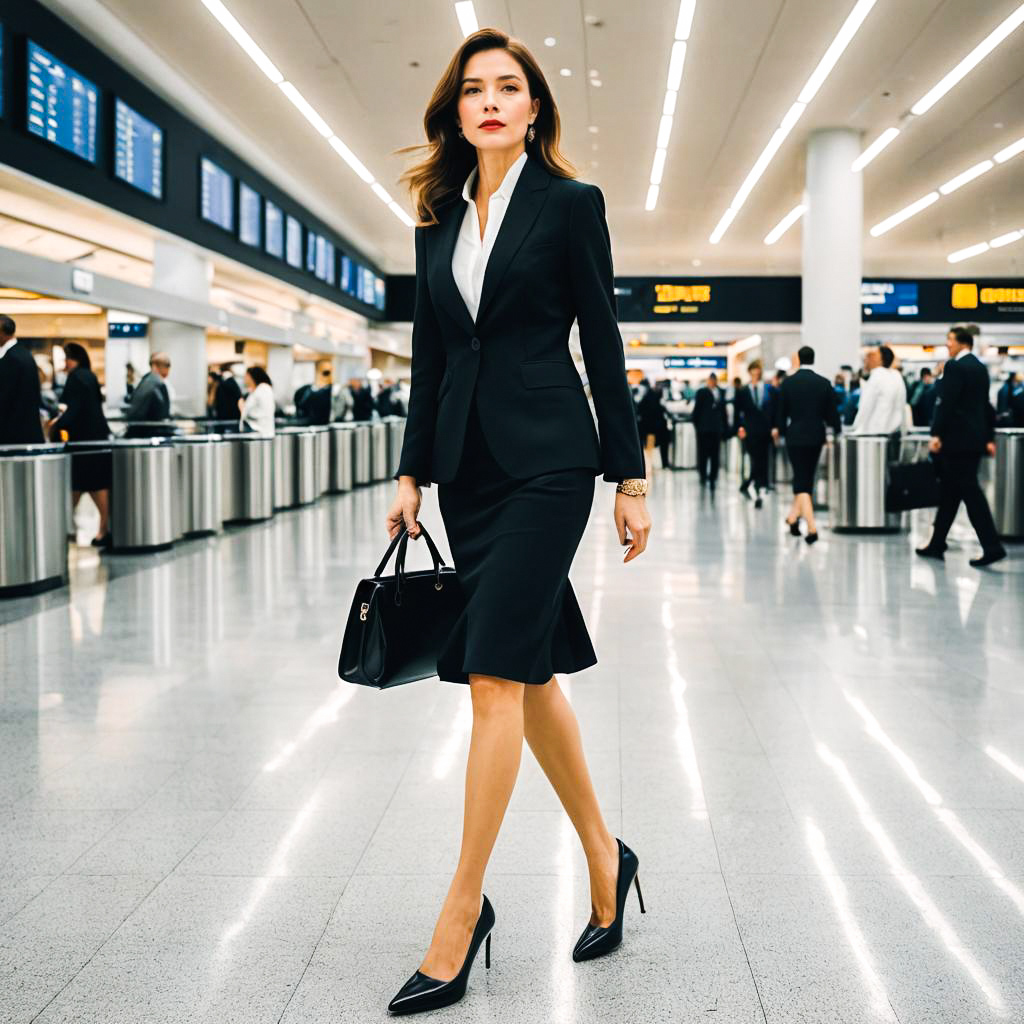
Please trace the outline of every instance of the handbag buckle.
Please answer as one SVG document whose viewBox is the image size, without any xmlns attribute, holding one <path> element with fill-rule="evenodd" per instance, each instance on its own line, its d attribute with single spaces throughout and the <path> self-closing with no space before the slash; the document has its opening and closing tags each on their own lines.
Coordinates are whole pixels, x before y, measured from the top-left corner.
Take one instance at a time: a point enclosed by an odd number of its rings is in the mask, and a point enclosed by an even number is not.
<svg viewBox="0 0 1024 1024">
<path fill-rule="evenodd" d="M 360 621 L 367 621 L 369 607 L 369 603 L 362 603 L 360 607 Z"/>
</svg>

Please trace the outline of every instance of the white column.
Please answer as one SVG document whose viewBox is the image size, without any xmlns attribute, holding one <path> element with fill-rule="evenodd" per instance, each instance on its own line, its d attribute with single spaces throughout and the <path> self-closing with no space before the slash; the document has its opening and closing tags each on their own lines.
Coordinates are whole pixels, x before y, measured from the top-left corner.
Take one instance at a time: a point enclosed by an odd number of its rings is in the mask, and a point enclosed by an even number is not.
<svg viewBox="0 0 1024 1024">
<path fill-rule="evenodd" d="M 149 328 L 150 353 L 163 352 L 170 357 L 172 366 L 168 381 L 174 398 L 173 411 L 177 414 L 192 416 L 205 414 L 206 408 L 207 357 L 205 328 L 164 320 L 151 320 Z M 154 244 L 153 287 L 161 291 L 202 302 L 208 301 L 211 273 L 209 261 L 195 249 L 159 237 Z"/>
<path fill-rule="evenodd" d="M 812 133 L 807 146 L 805 201 L 807 208 L 803 224 L 802 323 L 802 343 L 814 347 L 816 354 L 815 370 L 831 378 L 843 363 L 857 365 L 861 338 L 861 303 L 863 208 L 862 174 L 850 169 L 863 148 L 859 132 L 848 129 L 826 129 Z"/>
</svg>

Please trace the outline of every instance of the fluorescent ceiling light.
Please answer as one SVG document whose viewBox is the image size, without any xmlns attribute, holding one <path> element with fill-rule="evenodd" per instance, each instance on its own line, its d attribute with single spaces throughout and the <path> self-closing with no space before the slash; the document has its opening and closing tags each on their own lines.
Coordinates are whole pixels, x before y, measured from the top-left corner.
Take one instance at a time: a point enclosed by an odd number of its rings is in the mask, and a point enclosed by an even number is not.
<svg viewBox="0 0 1024 1024">
<path fill-rule="evenodd" d="M 988 251 L 990 247 L 989 243 L 984 242 L 966 248 L 950 254 L 947 258 L 948 263 L 957 263 L 981 254 Z"/>
<path fill-rule="evenodd" d="M 464 37 L 471 35 L 478 30 L 478 23 L 477 18 L 472 0 L 464 0 L 464 2 L 455 2 L 455 12 L 462 32 Z"/>
<path fill-rule="evenodd" d="M 678 40 L 673 43 L 671 55 L 666 89 L 678 92 L 681 82 L 686 52 L 686 42 Z"/>
<path fill-rule="evenodd" d="M 875 237 L 883 235 L 894 227 L 917 214 L 939 200 L 941 194 L 936 190 L 918 200 L 871 228 L 870 234 Z"/>
<path fill-rule="evenodd" d="M 696 0 L 681 0 L 677 20 L 675 35 L 676 40 L 688 40 L 692 26 L 692 22 L 695 12 Z"/>
<path fill-rule="evenodd" d="M 947 195 L 990 170 L 995 166 L 992 160 L 985 160 L 954 177 L 939 187 L 940 194 Z"/>
<path fill-rule="evenodd" d="M 386 204 L 390 205 L 394 200 L 388 193 L 379 183 L 375 182 L 371 186 L 373 192 Z"/>
<path fill-rule="evenodd" d="M 815 96 L 878 0 L 858 0 L 812 74 L 760 155 L 710 237 L 710 242 L 715 245 L 719 242 L 796 123 L 802 115 L 811 99 Z"/>
<path fill-rule="evenodd" d="M 900 129 L 891 126 L 883 132 L 854 162 L 851 168 L 852 172 L 859 172 L 880 154 L 900 133 Z"/>
<path fill-rule="evenodd" d="M 645 204 L 645 211 L 651 211 L 655 208 L 660 190 L 658 184 L 651 184 L 649 187 Z"/>
<path fill-rule="evenodd" d="M 670 138 L 673 121 L 673 117 L 669 116 L 662 116 L 660 123 L 656 144 L 656 149 L 666 149 Z"/>
<path fill-rule="evenodd" d="M 368 184 L 372 184 L 375 180 L 373 176 L 349 148 L 337 136 L 333 136 L 327 141 L 335 150 L 356 173 L 362 180 Z"/>
<path fill-rule="evenodd" d="M 229 33 L 253 61 L 274 84 L 281 84 L 285 78 L 278 69 L 224 5 L 220 0 L 202 0 L 204 5 Z"/>
<path fill-rule="evenodd" d="M 280 89 L 303 115 L 323 137 L 330 138 L 334 133 L 321 116 L 302 95 L 293 84 L 287 81 L 283 81 L 279 85 Z"/>
<path fill-rule="evenodd" d="M 1016 230 L 997 237 L 991 240 L 989 244 L 992 248 L 999 248 L 1017 241 L 1024 237 L 1024 231 Z"/>
<path fill-rule="evenodd" d="M 764 239 L 765 245 L 773 245 L 785 234 L 787 230 L 801 218 L 806 211 L 807 207 L 803 204 L 799 204 L 790 211 L 769 233 Z"/>
<path fill-rule="evenodd" d="M 878 0 L 859 0 L 856 4 L 827 50 L 798 97 L 799 102 L 809 104 L 827 78 L 875 4 Z"/>
<path fill-rule="evenodd" d="M 666 155 L 666 149 L 660 148 L 656 150 L 650 178 L 650 183 L 654 185 L 660 185 L 662 179 L 663 171 Z"/>
<path fill-rule="evenodd" d="M 673 116 L 674 114 L 678 93 L 673 90 L 667 90 L 665 96 L 663 107 L 663 115 L 669 116 Z"/>
<path fill-rule="evenodd" d="M 1023 137 L 995 154 L 993 158 L 997 164 L 1000 164 L 1023 152 L 1024 152 L 1024 138 Z"/>
<path fill-rule="evenodd" d="M 393 213 L 408 227 L 415 227 L 415 223 L 398 203 L 393 201 L 388 204 Z"/>
<path fill-rule="evenodd" d="M 1022 4 L 1011 14 L 910 109 L 913 114 L 919 116 L 925 113 L 968 74 L 990 53 L 1016 29 L 1024 22 L 1024 4 Z"/>
</svg>

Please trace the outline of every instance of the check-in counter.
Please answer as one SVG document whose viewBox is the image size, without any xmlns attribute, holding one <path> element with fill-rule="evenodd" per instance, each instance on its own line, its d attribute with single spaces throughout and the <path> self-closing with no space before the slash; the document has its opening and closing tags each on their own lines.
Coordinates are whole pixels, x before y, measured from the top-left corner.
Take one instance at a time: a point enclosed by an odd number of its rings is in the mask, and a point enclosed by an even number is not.
<svg viewBox="0 0 1024 1024">
<path fill-rule="evenodd" d="M 178 525 L 175 535 L 185 537 L 218 533 L 222 526 L 222 476 L 223 450 L 227 444 L 219 434 L 196 434 L 174 438 L 178 454 Z"/>
<path fill-rule="evenodd" d="M 113 473 L 111 495 L 111 529 L 113 550 L 123 552 L 151 552 L 170 548 L 178 535 L 177 530 L 179 517 L 175 493 L 179 478 L 178 453 L 171 437 L 154 437 L 96 442 L 96 447 L 109 446 L 112 452 Z"/>
<path fill-rule="evenodd" d="M 382 421 L 374 421 L 370 427 L 370 446 L 371 450 L 370 467 L 370 482 L 378 482 L 387 479 L 390 475 L 388 470 L 389 464 L 388 427 L 387 423 Z"/>
<path fill-rule="evenodd" d="M 353 475 L 355 486 L 361 486 L 371 483 L 371 434 L 372 430 L 370 422 L 361 422 L 355 423 L 354 456 L 354 471 Z"/>
<path fill-rule="evenodd" d="M 901 528 L 902 514 L 886 512 L 885 501 L 889 463 L 900 460 L 902 446 L 899 439 L 887 434 L 858 434 L 846 433 L 833 440 L 832 458 L 828 476 L 829 482 L 828 502 L 832 528 L 837 531 L 897 532 Z"/>
<path fill-rule="evenodd" d="M 64 444 L 0 446 L 0 597 L 14 597 L 37 593 L 63 585 L 67 579 L 69 518 L 67 497 L 70 485 L 70 457 Z"/>
<path fill-rule="evenodd" d="M 334 493 L 346 492 L 352 490 L 354 482 L 355 441 L 358 428 L 353 422 L 337 422 L 331 424 L 329 429 L 330 449 L 329 490 Z"/>
<path fill-rule="evenodd" d="M 226 523 L 246 523 L 269 519 L 274 513 L 274 438 L 253 433 L 240 433 L 227 436 L 221 449 L 222 499 L 222 520 Z"/>
</svg>

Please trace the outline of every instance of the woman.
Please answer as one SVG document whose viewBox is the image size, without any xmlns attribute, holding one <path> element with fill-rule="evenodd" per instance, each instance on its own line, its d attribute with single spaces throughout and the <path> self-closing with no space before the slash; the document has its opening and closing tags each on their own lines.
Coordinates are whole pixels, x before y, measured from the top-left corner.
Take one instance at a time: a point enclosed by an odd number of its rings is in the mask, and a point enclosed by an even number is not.
<svg viewBox="0 0 1024 1024">
<path fill-rule="evenodd" d="M 240 428 L 242 432 L 255 432 L 264 436 L 274 437 L 275 431 L 275 417 L 276 405 L 272 388 L 271 379 L 264 368 L 257 366 L 252 366 L 246 370 L 245 379 L 248 394 L 237 402 L 240 412 Z"/>
<path fill-rule="evenodd" d="M 481 890 L 486 865 L 514 786 L 525 737 L 574 824 L 589 862 L 592 913 L 572 955 L 578 961 L 603 954 L 621 942 L 624 899 L 637 871 L 636 854 L 610 834 L 601 813 L 584 757 L 577 721 L 553 674 L 581 670 L 597 661 L 567 573 L 591 509 L 595 474 L 619 483 L 613 518 L 628 563 L 645 549 L 650 525 L 645 505 L 644 465 L 616 319 L 611 256 L 602 195 L 596 187 L 579 182 L 558 149 L 559 117 L 543 74 L 527 48 L 500 31 L 487 28 L 465 39 L 438 83 L 424 119 L 430 154 L 404 176 L 415 193 L 421 224 L 415 231 L 417 274 L 410 398 L 396 497 L 386 519 L 389 537 L 404 528 L 419 537 L 420 486 L 439 483 L 439 503 L 467 607 L 437 659 L 440 679 L 469 684 L 474 718 L 466 779 L 464 820 L 460 861 L 422 964 L 388 1006 L 399 1014 L 450 1004 L 462 997 L 474 956 L 494 922 L 493 909 Z M 567 343 L 571 324 L 576 319 L 600 428 L 600 441 Z"/>
<path fill-rule="evenodd" d="M 64 347 L 67 376 L 61 399 L 64 411 L 48 424 L 49 435 L 55 440 L 82 441 L 107 441 L 110 433 L 103 409 L 102 394 L 98 380 L 91 370 L 91 361 L 87 350 L 79 343 L 67 343 Z M 97 534 L 91 543 L 97 547 L 109 547 L 111 539 L 109 524 L 110 491 L 112 476 L 112 454 L 109 450 L 73 453 L 71 463 L 72 507 L 77 506 L 83 492 L 88 492 L 99 512 L 100 520 Z"/>
</svg>

